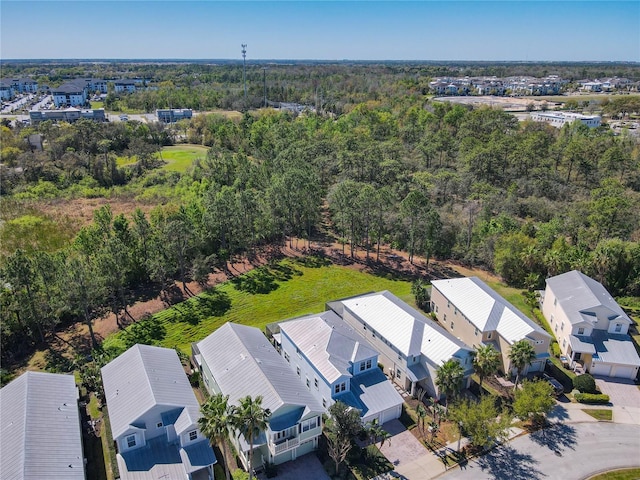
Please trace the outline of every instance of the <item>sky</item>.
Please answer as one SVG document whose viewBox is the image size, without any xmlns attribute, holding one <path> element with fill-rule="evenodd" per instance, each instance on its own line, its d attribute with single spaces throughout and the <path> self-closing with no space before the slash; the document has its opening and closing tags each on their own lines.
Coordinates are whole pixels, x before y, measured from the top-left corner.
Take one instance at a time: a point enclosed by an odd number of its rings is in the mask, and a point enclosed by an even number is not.
<svg viewBox="0 0 640 480">
<path fill-rule="evenodd" d="M 0 0 L 0 59 L 219 59 L 241 59 L 241 44 L 247 44 L 247 59 L 336 60 L 408 60 L 569 61 L 640 61 L 640 1 L 550 0 L 457 1 L 453 0 L 378 1 L 372 0 L 292 1 L 219 1 L 209 0 L 191 1 L 169 0 L 160 1 L 96 0 L 58 1 Z"/>
</svg>

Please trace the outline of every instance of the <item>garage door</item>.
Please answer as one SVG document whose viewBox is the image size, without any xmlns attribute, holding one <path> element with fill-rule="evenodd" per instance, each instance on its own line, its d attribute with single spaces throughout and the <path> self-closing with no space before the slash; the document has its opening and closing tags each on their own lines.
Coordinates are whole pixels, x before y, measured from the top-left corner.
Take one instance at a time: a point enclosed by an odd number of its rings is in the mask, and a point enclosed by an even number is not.
<svg viewBox="0 0 640 480">
<path fill-rule="evenodd" d="M 609 376 L 610 374 L 611 366 L 606 364 L 596 363 L 592 365 L 590 371 L 591 375 L 596 375 Z"/>
<path fill-rule="evenodd" d="M 631 379 L 635 378 L 637 372 L 635 367 L 623 366 L 615 366 L 612 370 L 611 375 L 612 377 Z"/>
<path fill-rule="evenodd" d="M 537 372 L 544 371 L 544 362 L 542 361 L 536 361 L 532 363 L 531 363 L 528 369 L 528 372 Z"/>
<path fill-rule="evenodd" d="M 389 409 L 388 409 L 382 412 L 381 413 L 379 417 L 379 424 L 383 424 L 387 422 L 400 417 L 401 410 L 401 406 L 399 406 Z"/>
<path fill-rule="evenodd" d="M 298 447 L 296 451 L 296 458 L 300 457 L 301 456 L 314 450 L 314 439 L 311 439 L 311 440 L 301 443 Z"/>
</svg>

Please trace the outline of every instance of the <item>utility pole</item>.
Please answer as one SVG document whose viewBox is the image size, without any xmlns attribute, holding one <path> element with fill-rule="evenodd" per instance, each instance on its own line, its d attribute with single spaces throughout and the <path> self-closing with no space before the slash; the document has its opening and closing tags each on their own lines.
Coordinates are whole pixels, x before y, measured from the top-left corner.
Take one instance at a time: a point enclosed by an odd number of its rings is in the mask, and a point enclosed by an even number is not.
<svg viewBox="0 0 640 480">
<path fill-rule="evenodd" d="M 246 50 L 247 44 L 241 44 L 242 49 L 243 63 L 243 76 L 244 92 L 245 108 L 246 106 L 247 95 L 246 78 Z"/>
<path fill-rule="evenodd" d="M 266 79 L 266 71 L 267 67 L 263 67 L 263 81 L 264 101 L 264 108 L 268 107 L 267 106 L 267 98 Z"/>
</svg>

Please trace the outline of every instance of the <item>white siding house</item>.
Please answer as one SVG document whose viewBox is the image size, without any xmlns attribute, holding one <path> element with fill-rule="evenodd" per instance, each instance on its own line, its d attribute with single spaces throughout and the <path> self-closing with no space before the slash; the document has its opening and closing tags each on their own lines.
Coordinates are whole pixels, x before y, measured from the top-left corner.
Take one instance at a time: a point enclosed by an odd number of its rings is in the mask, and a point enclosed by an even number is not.
<svg viewBox="0 0 640 480">
<path fill-rule="evenodd" d="M 291 369 L 305 386 L 327 410 L 335 401 L 340 401 L 360 411 L 363 423 L 375 421 L 381 424 L 400 417 L 403 399 L 378 367 L 378 352 L 369 346 L 367 341 L 333 311 L 327 311 L 317 315 L 311 315 L 280 323 L 280 350 Z"/>
<path fill-rule="evenodd" d="M 579 362 L 590 374 L 631 379 L 636 378 L 640 364 L 640 360 L 627 330 L 632 322 L 602 284 L 578 271 L 574 270 L 548 279 L 542 302 L 542 310 L 557 338 L 562 353 L 569 357 L 572 368 Z"/>
<path fill-rule="evenodd" d="M 5 480 L 85 480 L 84 460 L 78 401 L 78 392 L 73 375 L 67 375 L 28 371 L 0 389 L 0 479 Z"/>
<path fill-rule="evenodd" d="M 193 358 L 206 388 L 211 395 L 221 393 L 229 396 L 230 405 L 239 405 L 241 398 L 263 396 L 262 407 L 271 411 L 268 429 L 253 441 L 253 469 L 260 470 L 266 462 L 278 464 L 293 460 L 316 449 L 322 430 L 322 415 L 324 411 L 320 404 L 292 373 L 288 364 L 258 328 L 232 323 L 226 323 L 203 340 L 192 345 Z M 235 447 L 246 469 L 248 465 L 250 442 L 237 430 L 231 437 Z"/>
<path fill-rule="evenodd" d="M 213 477 L 213 465 L 216 459 L 208 439 L 199 430 L 200 407 L 175 350 L 147 345 L 135 345 L 101 369 L 113 439 L 117 446 L 117 459 L 121 480 L 139 480 L 165 478 L 192 480 Z"/>
<path fill-rule="evenodd" d="M 419 387 L 434 397 L 440 397 L 441 393 L 435 383 L 437 369 L 445 362 L 452 359 L 460 363 L 465 371 L 464 385 L 468 386 L 470 376 L 473 370 L 472 363 L 473 352 L 469 347 L 416 310 L 389 292 L 383 291 L 358 296 L 328 303 L 327 306 L 341 317 L 347 324 L 360 333 L 379 354 L 379 359 L 394 382 L 412 395 Z"/>
<path fill-rule="evenodd" d="M 549 349 L 551 337 L 545 330 L 534 322 L 477 277 L 459 278 L 432 281 L 431 306 L 438 320 L 451 334 L 455 335 L 467 345 L 477 346 L 491 343 L 502 356 L 502 371 L 506 373 L 512 371 L 509 355 L 511 346 L 518 341 L 525 339 L 534 347 L 536 358 L 521 374 L 544 371 L 545 364 Z"/>
</svg>

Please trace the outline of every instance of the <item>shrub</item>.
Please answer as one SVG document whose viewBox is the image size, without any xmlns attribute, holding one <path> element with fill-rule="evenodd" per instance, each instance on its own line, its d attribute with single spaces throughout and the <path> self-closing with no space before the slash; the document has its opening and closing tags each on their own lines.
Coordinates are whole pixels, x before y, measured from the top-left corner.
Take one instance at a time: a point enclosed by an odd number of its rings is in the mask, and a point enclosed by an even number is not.
<svg viewBox="0 0 640 480">
<path fill-rule="evenodd" d="M 553 342 L 551 345 L 552 352 L 553 356 L 558 357 L 560 357 L 561 353 L 561 351 L 557 341 L 553 341 Z"/>
<path fill-rule="evenodd" d="M 608 404 L 610 400 L 608 395 L 602 394 L 580 393 L 575 395 L 575 398 L 578 402 L 588 404 Z"/>
<path fill-rule="evenodd" d="M 582 393 L 587 393 L 592 394 L 596 393 L 596 384 L 594 378 L 590 374 L 586 373 L 573 378 L 573 387 L 578 390 Z"/>
</svg>

